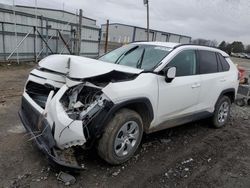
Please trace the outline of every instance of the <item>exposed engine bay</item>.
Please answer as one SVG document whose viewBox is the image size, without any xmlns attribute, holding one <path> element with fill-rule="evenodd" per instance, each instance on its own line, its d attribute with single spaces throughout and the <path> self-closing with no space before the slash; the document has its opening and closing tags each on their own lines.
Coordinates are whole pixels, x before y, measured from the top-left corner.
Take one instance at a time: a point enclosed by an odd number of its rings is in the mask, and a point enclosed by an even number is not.
<svg viewBox="0 0 250 188">
<path fill-rule="evenodd" d="M 104 103 L 107 99 L 103 94 L 101 90 L 102 88 L 87 82 L 88 83 L 77 85 L 77 86 L 70 89 L 64 94 L 60 101 L 62 103 L 65 110 L 69 117 L 74 120 L 81 120 L 83 123 L 83 125 L 87 125 L 104 105 Z"/>
</svg>

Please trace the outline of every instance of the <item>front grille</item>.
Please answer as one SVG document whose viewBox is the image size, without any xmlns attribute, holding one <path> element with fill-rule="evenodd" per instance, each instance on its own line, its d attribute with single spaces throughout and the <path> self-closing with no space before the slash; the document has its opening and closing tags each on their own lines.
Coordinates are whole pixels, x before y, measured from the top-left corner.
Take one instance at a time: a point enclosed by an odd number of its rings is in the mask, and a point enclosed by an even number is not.
<svg viewBox="0 0 250 188">
<path fill-rule="evenodd" d="M 44 85 L 36 83 L 32 81 L 29 81 L 26 86 L 26 91 L 29 95 L 37 104 L 43 108 L 45 108 L 45 103 L 46 105 L 47 98 L 51 90 L 54 90 L 56 94 L 56 92 L 59 90 L 55 88 L 53 88 L 53 86 L 48 85 Z"/>
<path fill-rule="evenodd" d="M 23 97 L 22 100 L 22 106 L 21 106 L 23 114 L 24 114 L 25 118 L 29 121 L 30 129 L 33 131 L 38 131 L 38 127 L 37 127 L 40 117 L 41 119 L 39 112 L 33 108 L 29 102 Z"/>
<path fill-rule="evenodd" d="M 30 135 L 35 135 L 36 140 L 39 145 L 43 145 L 43 149 L 45 147 L 49 152 L 49 149 L 55 146 L 55 142 L 52 134 L 50 126 L 44 116 L 37 111 L 23 96 L 22 99 L 20 114 L 22 121 L 27 130 L 33 133 Z"/>
<path fill-rule="evenodd" d="M 51 90 L 51 88 L 49 88 L 44 85 L 36 83 L 32 81 L 29 81 L 26 86 L 26 89 L 27 93 L 37 95 L 44 95 L 48 96 Z"/>
</svg>

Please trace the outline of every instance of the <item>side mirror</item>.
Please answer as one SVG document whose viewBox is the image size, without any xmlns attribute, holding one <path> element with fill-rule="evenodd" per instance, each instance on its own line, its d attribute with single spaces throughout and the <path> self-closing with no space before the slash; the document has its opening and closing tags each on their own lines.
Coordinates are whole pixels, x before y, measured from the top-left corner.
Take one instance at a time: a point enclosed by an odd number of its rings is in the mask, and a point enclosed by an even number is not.
<svg viewBox="0 0 250 188">
<path fill-rule="evenodd" d="M 168 67 L 164 72 L 165 77 L 165 81 L 169 83 L 170 82 L 175 78 L 176 74 L 176 67 Z"/>
</svg>

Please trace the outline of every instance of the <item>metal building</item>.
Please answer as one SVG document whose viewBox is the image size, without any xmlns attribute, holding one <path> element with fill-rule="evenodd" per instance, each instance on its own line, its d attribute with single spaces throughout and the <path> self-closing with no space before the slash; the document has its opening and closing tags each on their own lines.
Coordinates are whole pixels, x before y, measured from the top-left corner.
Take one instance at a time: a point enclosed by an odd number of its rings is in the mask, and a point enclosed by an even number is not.
<svg viewBox="0 0 250 188">
<path fill-rule="evenodd" d="M 145 28 L 129 25 L 118 23 L 110 23 L 109 26 L 108 41 L 112 43 L 128 43 L 138 41 L 143 41 L 147 40 L 147 29 Z M 183 43 L 190 43 L 191 41 L 191 37 L 183 35 L 166 32 L 162 31 L 154 30 L 150 29 L 149 40 L 152 41 L 170 42 Z M 106 24 L 101 25 L 101 41 L 104 41 L 106 36 Z"/>
<path fill-rule="evenodd" d="M 61 10 L 23 6 L 12 6 L 0 4 L 0 60 L 16 60 L 17 58 L 22 59 L 39 59 L 47 55 L 57 53 L 74 53 L 76 46 L 76 37 L 79 24 L 79 16 L 76 14 Z M 100 29 L 96 24 L 96 20 L 86 17 L 82 17 L 81 36 L 81 48 L 80 55 L 84 56 L 93 57 L 98 56 L 99 50 L 99 37 Z M 20 47 L 16 48 L 17 44 Z"/>
</svg>

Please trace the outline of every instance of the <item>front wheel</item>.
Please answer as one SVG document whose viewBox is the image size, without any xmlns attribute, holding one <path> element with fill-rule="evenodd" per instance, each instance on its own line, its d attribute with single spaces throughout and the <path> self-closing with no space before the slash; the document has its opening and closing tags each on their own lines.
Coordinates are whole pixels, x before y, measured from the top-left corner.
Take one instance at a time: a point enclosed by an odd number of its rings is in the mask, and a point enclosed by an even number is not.
<svg viewBox="0 0 250 188">
<path fill-rule="evenodd" d="M 128 109 L 122 109 L 118 111 L 107 125 L 101 138 L 98 143 L 97 147 L 100 157 L 106 161 L 111 164 L 119 164 L 123 163 L 131 158 L 137 149 L 141 141 L 143 133 L 143 127 L 142 120 L 139 114 L 132 110 Z"/>
<path fill-rule="evenodd" d="M 231 101 L 229 97 L 225 96 L 222 96 L 218 101 L 215 107 L 215 109 L 214 114 L 212 118 L 213 124 L 215 128 L 220 128 L 226 125 L 229 119 L 231 105 Z"/>
</svg>

